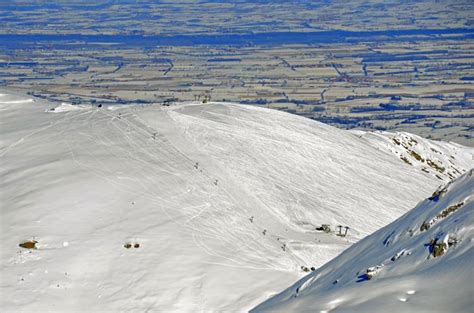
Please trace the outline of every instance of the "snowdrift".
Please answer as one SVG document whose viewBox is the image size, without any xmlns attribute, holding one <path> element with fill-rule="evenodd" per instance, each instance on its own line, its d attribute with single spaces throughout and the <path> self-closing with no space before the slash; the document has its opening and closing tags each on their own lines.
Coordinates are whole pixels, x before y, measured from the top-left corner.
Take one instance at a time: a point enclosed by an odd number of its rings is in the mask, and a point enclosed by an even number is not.
<svg viewBox="0 0 474 313">
<path fill-rule="evenodd" d="M 474 273 L 472 269 L 474 257 L 473 241 L 474 237 L 474 178 L 472 169 L 456 181 L 438 190 L 434 194 L 394 222 L 357 243 L 313 273 L 302 279 L 287 290 L 256 307 L 253 312 L 269 311 L 274 312 L 457 312 L 472 312 L 474 301 L 472 297 L 474 290 Z"/>
<path fill-rule="evenodd" d="M 404 162 L 399 156 L 362 136 L 283 112 L 231 104 L 185 104 L 172 106 L 76 107 L 65 104 L 58 105 L 6 94 L 0 98 L 1 121 L 0 155 L 2 242 L 1 257 L 2 311 L 70 311 L 75 310 L 146 311 L 229 311 L 248 310 L 306 274 L 303 270 L 320 267 L 353 243 L 397 218 L 447 180 L 449 176 L 423 171 L 421 166 Z M 425 156 L 426 148 L 437 143 L 418 138 L 417 153 L 458 176 L 472 166 L 472 149 L 446 143 L 439 148 L 440 156 Z M 347 237 L 338 236 L 337 225 L 348 227 Z M 316 231 L 323 224 L 329 224 L 330 232 Z M 385 144 L 398 145 L 388 139 Z"/>
</svg>

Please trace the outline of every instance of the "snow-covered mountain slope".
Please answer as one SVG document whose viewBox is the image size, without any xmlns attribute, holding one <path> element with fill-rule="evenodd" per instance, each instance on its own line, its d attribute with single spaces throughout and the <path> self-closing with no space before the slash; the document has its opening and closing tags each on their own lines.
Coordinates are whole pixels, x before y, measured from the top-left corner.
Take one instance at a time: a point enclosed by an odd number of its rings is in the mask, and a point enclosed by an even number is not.
<svg viewBox="0 0 474 313">
<path fill-rule="evenodd" d="M 474 305 L 474 273 L 473 269 L 474 255 L 474 179 L 472 170 L 435 193 L 399 219 L 355 244 L 340 255 L 281 293 L 255 308 L 254 312 L 267 311 L 278 312 L 472 312 Z"/>
<path fill-rule="evenodd" d="M 407 164 L 395 154 L 381 147 L 378 141 L 368 140 L 364 137 L 307 119 L 285 113 L 252 107 L 214 105 L 210 106 L 187 106 L 175 108 L 168 113 L 188 139 L 207 155 L 212 155 L 222 168 L 250 192 L 257 195 L 264 208 L 283 219 L 293 228 L 298 229 L 307 226 L 309 230 L 323 223 L 349 225 L 352 229 L 352 235 L 359 238 L 372 232 L 404 213 L 408 208 L 400 209 L 400 201 L 413 199 L 412 206 L 418 202 L 420 193 L 426 195 L 449 178 L 442 176 L 442 182 L 431 172 L 424 172 L 422 167 Z M 452 163 L 460 170 L 452 176 L 458 176 L 474 165 L 472 157 L 474 150 L 450 143 L 439 143 L 417 137 L 420 142 L 418 152 L 423 156 L 432 154 L 431 147 L 440 147 L 441 166 L 448 167 Z M 393 143 L 393 149 L 398 148 L 397 144 Z M 423 186 L 422 181 L 431 181 Z"/>
<path fill-rule="evenodd" d="M 276 111 L 230 104 L 186 104 L 169 107 L 154 106 L 96 107 L 61 105 L 51 110 L 52 104 L 3 94 L 0 98 L 1 122 L 0 148 L 1 220 L 1 306 L 4 311 L 77 310 L 146 311 L 232 311 L 249 309 L 304 275 L 300 266 L 319 267 L 357 240 L 395 219 L 433 191 L 440 183 L 439 179 L 405 163 L 400 158 L 358 135 L 303 118 Z M 443 153 L 455 156 L 454 163 L 461 173 L 472 166 L 473 149 L 447 144 Z M 332 229 L 339 224 L 350 227 L 346 238 L 314 230 L 322 224 L 329 224 Z M 35 249 L 24 249 L 17 245 L 28 240 L 37 241 Z"/>
<path fill-rule="evenodd" d="M 415 167 L 425 172 L 430 174 L 443 181 L 449 181 L 459 176 L 462 172 L 458 167 L 464 168 L 469 167 L 472 160 L 464 159 L 456 160 L 455 150 L 463 151 L 464 147 L 454 143 L 449 143 L 438 141 L 425 140 L 419 136 L 404 132 L 391 133 L 387 132 L 368 132 L 357 130 L 352 130 L 352 132 L 369 141 L 379 148 L 390 152 L 394 154 L 407 164 Z"/>
</svg>

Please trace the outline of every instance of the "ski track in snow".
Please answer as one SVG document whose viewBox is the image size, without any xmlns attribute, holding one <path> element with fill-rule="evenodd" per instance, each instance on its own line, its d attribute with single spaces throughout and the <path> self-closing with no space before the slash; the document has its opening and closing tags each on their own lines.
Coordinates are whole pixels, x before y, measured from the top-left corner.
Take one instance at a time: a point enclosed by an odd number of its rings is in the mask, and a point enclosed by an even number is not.
<svg viewBox="0 0 474 313">
<path fill-rule="evenodd" d="M 205 212 L 204 208 L 187 220 L 179 225 L 191 231 L 196 244 L 204 250 L 208 255 L 221 258 L 231 262 L 226 266 L 233 266 L 241 268 L 268 269 L 288 271 L 288 266 L 283 265 L 277 266 L 269 264 L 262 252 L 269 248 L 276 248 L 263 245 L 258 242 L 256 247 L 254 240 L 241 240 L 251 233 L 245 228 L 239 227 L 233 229 L 240 232 L 236 234 L 227 234 L 227 238 L 222 236 L 222 232 L 213 230 L 208 227 L 202 227 L 202 221 L 194 226 L 192 222 Z M 132 139 L 129 133 L 133 131 L 146 138 L 151 138 L 153 131 L 142 124 L 138 125 L 133 122 L 135 115 L 123 115 L 119 121 L 114 115 L 103 110 L 95 111 L 82 113 L 90 117 L 84 121 L 84 126 L 88 125 L 94 115 L 98 112 L 106 117 L 95 122 L 107 121 L 107 125 L 116 128 L 128 144 L 129 148 L 120 148 L 120 152 L 108 148 L 112 155 L 129 155 L 129 160 L 135 161 L 152 170 L 154 165 L 143 158 L 134 157 L 137 150 L 153 159 L 161 159 L 160 153 L 148 146 L 139 145 L 136 139 Z M 153 184 L 153 179 L 148 176 L 136 181 L 142 186 L 143 191 L 133 196 L 143 197 L 160 207 L 162 211 L 171 220 L 173 219 L 165 208 L 166 204 L 173 202 L 174 198 L 168 199 L 159 196 L 147 187 Z M 207 238 L 215 240 L 224 240 L 227 244 L 240 242 L 240 248 L 226 254 L 209 247 L 202 238 Z M 75 162 L 81 167 L 100 178 L 111 176 L 109 172 L 98 171 L 76 160 L 73 147 L 74 143 L 68 135 L 63 137 Z M 90 140 L 97 142 L 103 142 L 105 146 L 109 147 L 113 146 L 113 141 L 103 136 L 98 135 Z M 191 169 L 195 162 L 184 153 L 174 146 L 173 148 L 183 157 L 183 163 L 187 163 Z M 131 192 L 125 186 L 112 179 L 107 179 L 108 182 L 122 192 Z M 290 267 L 296 267 L 302 262 L 290 252 L 293 265 Z M 211 184 L 213 179 L 205 171 L 199 174 L 204 175 L 205 183 Z M 243 254 L 253 256 L 242 258 L 238 252 L 244 250 L 249 250 L 249 253 Z M 237 203 L 237 199 L 224 189 L 224 193 Z M 99 162 L 92 153 L 88 153 L 94 164 Z M 187 211 L 193 207 L 183 207 L 182 211 Z M 210 193 L 205 196 L 209 199 L 215 194 Z M 255 264 L 255 266 L 245 266 L 245 264 Z M 245 222 L 246 216 L 240 216 Z M 165 143 L 159 142 L 156 147 Z M 219 229 L 215 224 L 210 226 Z M 119 221 L 113 224 L 121 225 Z M 226 225 L 219 225 L 222 229 Z M 164 168 L 159 168 L 160 172 Z"/>
</svg>

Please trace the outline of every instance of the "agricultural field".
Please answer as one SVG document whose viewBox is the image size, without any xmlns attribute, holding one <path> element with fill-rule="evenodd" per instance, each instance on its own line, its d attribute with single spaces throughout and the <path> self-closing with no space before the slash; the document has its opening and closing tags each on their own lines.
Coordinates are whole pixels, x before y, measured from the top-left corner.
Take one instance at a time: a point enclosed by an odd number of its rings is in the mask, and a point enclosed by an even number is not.
<svg viewBox="0 0 474 313">
<path fill-rule="evenodd" d="M 471 26 L 472 3 L 419 1 L 411 3 L 352 1 L 342 6 L 334 2 L 317 2 L 297 1 L 293 3 L 271 1 L 227 3 L 208 1 L 186 2 L 140 2 L 141 8 L 135 1 L 109 2 L 99 5 L 84 0 L 81 6 L 65 3 L 38 6 L 34 4 L 0 5 L 0 16 L 5 16 L 0 35 L 0 86 L 50 100 L 78 104 L 165 103 L 208 99 L 212 101 L 233 102 L 269 107 L 301 115 L 343 128 L 371 129 L 393 131 L 408 131 L 428 138 L 453 141 L 474 147 L 474 31 Z"/>
</svg>

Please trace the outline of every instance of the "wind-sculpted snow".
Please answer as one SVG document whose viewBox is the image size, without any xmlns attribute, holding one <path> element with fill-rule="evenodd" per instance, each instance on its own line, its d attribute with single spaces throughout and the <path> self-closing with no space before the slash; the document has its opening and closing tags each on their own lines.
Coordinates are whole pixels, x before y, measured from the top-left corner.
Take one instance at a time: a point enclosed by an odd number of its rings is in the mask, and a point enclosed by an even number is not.
<svg viewBox="0 0 474 313">
<path fill-rule="evenodd" d="M 3 311 L 188 311 L 228 311 L 247 310 L 306 274 L 300 268 L 319 267 L 361 238 L 398 217 L 439 186 L 440 180 L 355 134 L 282 112 L 230 104 L 185 104 L 168 107 L 156 106 L 95 107 L 58 105 L 5 94 L 0 99 L 1 120 L 0 155 L 2 241 L 1 304 Z M 467 171 L 473 150 L 447 144 L 443 153 L 456 153 L 454 162 L 459 172 Z M 334 229 L 338 224 L 349 227 L 347 237 L 336 236 Z M 329 224 L 333 232 L 326 233 L 314 230 L 322 224 Z"/>
<path fill-rule="evenodd" d="M 460 178 L 436 192 L 409 212 L 394 222 L 357 243 L 316 271 L 301 280 L 280 294 L 258 306 L 252 311 L 292 312 L 472 312 L 474 301 L 472 297 L 474 289 L 473 285 L 474 273 L 472 269 L 474 257 L 473 249 L 474 229 L 474 184 L 473 169 Z"/>
</svg>

